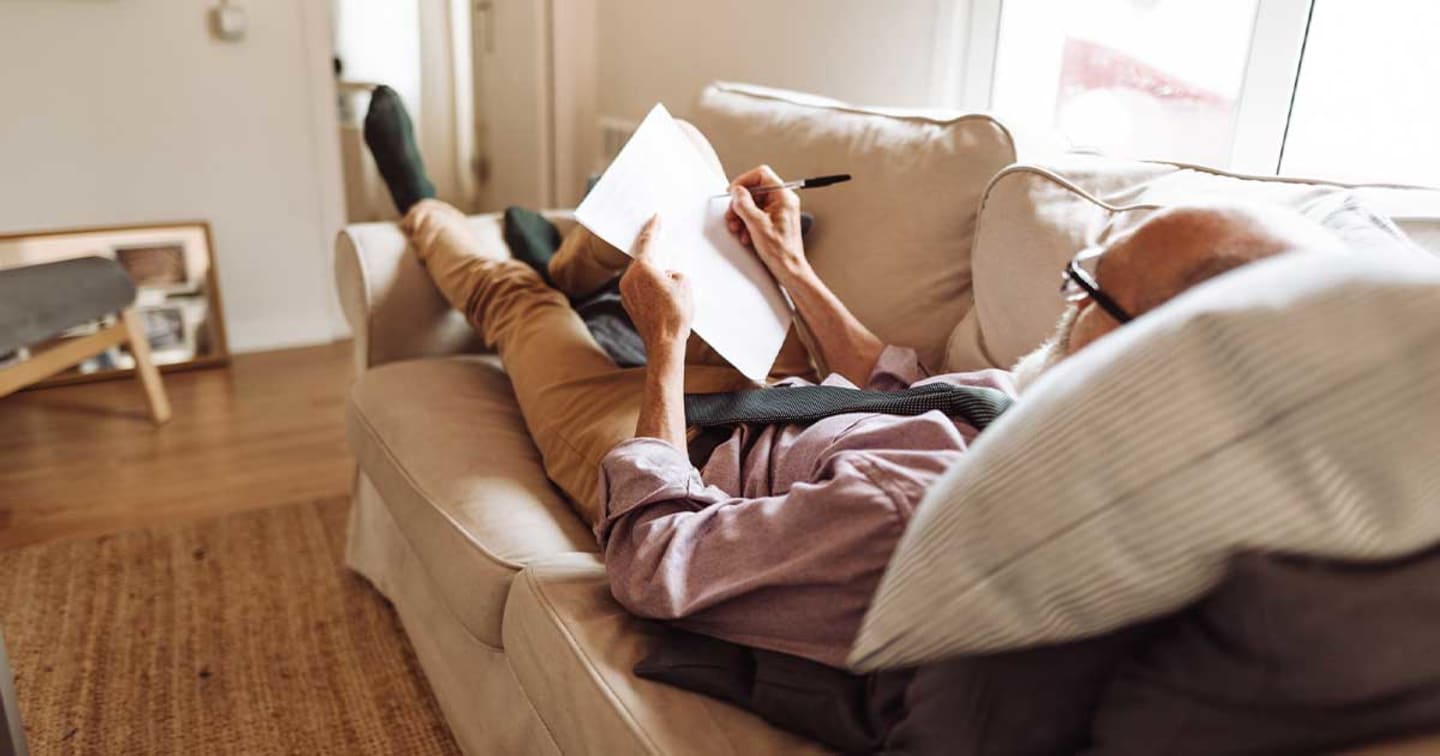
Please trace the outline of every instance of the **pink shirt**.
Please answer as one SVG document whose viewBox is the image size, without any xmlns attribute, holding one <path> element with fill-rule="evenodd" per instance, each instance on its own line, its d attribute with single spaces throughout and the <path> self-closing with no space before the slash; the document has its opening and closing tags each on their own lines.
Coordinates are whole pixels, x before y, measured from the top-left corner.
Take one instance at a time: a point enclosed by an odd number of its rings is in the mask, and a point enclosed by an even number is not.
<svg viewBox="0 0 1440 756">
<path fill-rule="evenodd" d="M 837 667 L 842 665 L 879 581 L 905 527 L 928 487 L 955 462 L 978 433 L 973 427 L 934 411 L 914 417 L 867 414 L 837 415 L 812 424 L 738 428 L 730 439 L 716 448 L 702 470 L 695 470 L 685 452 L 657 439 L 636 438 L 618 444 L 602 461 L 600 475 L 605 517 L 596 527 L 615 599 L 638 616 L 675 621 L 678 626 L 745 645 L 802 656 Z M 937 382 L 995 388 L 1015 396 L 1010 373 L 993 370 L 928 378 L 912 350 L 887 346 L 865 388 L 891 390 Z M 854 386 L 839 375 L 830 375 L 822 385 Z"/>
</svg>

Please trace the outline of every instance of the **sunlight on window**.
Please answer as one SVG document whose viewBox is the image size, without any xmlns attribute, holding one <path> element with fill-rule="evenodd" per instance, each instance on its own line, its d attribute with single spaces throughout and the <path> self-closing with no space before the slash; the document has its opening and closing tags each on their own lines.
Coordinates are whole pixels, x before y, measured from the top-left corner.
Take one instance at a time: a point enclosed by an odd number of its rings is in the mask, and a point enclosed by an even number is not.
<svg viewBox="0 0 1440 756">
<path fill-rule="evenodd" d="M 1316 0 L 1281 166 L 1282 173 L 1355 182 L 1380 181 L 1440 186 L 1440 54 L 1436 50 L 1436 34 L 1440 27 L 1440 3 L 1415 0 L 1373 0 L 1363 3 L 1346 0 Z"/>
<path fill-rule="evenodd" d="M 1019 122 L 1051 124 L 1076 147 L 1121 156 L 1159 158 L 1217 165 L 1227 164 L 1233 141 L 1236 101 L 1240 93 L 1258 0 L 1216 0 L 1202 3 L 1191 0 L 1006 0 L 1003 5 L 992 102 L 994 110 Z"/>
</svg>

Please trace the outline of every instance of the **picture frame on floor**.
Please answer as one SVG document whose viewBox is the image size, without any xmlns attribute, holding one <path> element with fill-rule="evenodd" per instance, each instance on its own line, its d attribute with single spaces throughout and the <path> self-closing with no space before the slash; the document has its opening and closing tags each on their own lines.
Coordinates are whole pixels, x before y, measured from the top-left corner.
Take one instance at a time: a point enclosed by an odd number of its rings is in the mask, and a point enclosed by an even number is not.
<svg viewBox="0 0 1440 756">
<path fill-rule="evenodd" d="M 0 235 L 0 269 L 40 264 L 81 257 L 98 256 L 115 260 L 136 286 L 135 306 L 155 362 L 163 372 L 228 365 L 230 359 L 210 224 L 204 221 L 48 230 Z M 70 369 L 39 382 L 33 388 L 132 376 L 136 362 L 127 347 L 120 346 L 83 360 Z M 96 322 L 69 330 L 55 339 L 56 343 L 86 335 L 114 322 Z M 25 349 L 15 354 L 0 357 L 14 363 L 29 358 Z"/>
</svg>

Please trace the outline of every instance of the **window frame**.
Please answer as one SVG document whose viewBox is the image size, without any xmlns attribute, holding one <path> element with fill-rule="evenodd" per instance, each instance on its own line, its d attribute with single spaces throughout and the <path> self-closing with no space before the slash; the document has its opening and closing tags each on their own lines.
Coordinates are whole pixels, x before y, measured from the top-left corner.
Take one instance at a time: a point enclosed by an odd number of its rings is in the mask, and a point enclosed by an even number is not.
<svg viewBox="0 0 1440 756">
<path fill-rule="evenodd" d="M 1237 104 L 1234 137 L 1228 170 L 1243 173 L 1279 175 L 1287 133 L 1313 7 L 1313 0 L 1262 0 L 1258 3 L 1246 68 Z"/>
<path fill-rule="evenodd" d="M 1228 165 L 1215 167 L 1255 175 L 1279 175 L 1293 99 L 1296 93 L 1314 0 L 1261 0 L 1258 4 L 1241 87 L 1236 104 L 1234 140 Z M 993 106 L 995 76 L 1004 0 L 970 0 L 965 27 L 965 54 L 956 61 L 962 66 L 959 74 L 948 77 L 959 85 L 952 102 L 969 111 L 989 111 Z"/>
</svg>

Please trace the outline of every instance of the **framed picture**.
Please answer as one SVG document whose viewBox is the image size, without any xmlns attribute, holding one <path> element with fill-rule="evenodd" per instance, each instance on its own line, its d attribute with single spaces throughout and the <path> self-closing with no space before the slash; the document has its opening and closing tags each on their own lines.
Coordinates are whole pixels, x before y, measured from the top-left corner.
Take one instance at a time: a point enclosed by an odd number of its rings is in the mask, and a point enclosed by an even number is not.
<svg viewBox="0 0 1440 756">
<path fill-rule="evenodd" d="M 114 251 L 116 259 L 139 288 L 178 292 L 194 291 L 198 282 L 193 281 L 187 268 L 184 243 L 172 242 L 163 244 L 117 247 Z"/>
<path fill-rule="evenodd" d="M 140 315 L 155 362 L 163 372 L 226 365 L 229 360 L 210 226 L 205 222 L 176 223 L 32 232 L 0 236 L 0 269 L 88 256 L 108 257 L 120 264 L 137 288 L 134 310 Z M 34 388 L 127 376 L 133 372 L 134 360 L 124 347 L 114 348 L 84 361 L 72 369 L 35 384 Z M 56 337 L 57 341 L 93 333 L 114 320 L 112 315 L 103 320 L 73 328 Z M 26 348 L 9 355 L 0 355 L 0 362 L 11 364 L 28 358 Z"/>
</svg>

